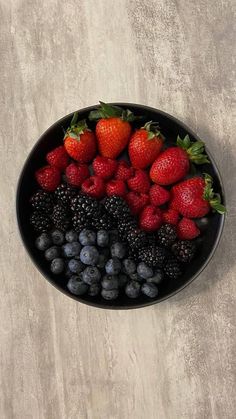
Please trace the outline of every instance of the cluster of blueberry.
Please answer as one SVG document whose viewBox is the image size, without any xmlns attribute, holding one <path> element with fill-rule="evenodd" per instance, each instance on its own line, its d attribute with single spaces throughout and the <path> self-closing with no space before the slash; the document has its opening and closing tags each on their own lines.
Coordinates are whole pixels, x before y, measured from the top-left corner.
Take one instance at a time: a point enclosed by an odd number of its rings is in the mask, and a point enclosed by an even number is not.
<svg viewBox="0 0 236 419">
<path fill-rule="evenodd" d="M 124 291 L 129 298 L 136 298 L 143 294 L 150 298 L 155 298 L 158 294 L 158 285 L 163 281 L 163 272 L 159 269 L 155 270 L 151 268 L 144 262 L 137 263 L 128 256 L 128 250 L 126 245 L 120 241 L 117 230 L 110 231 L 102 230 L 95 231 L 87 229 L 83 229 L 80 233 L 71 230 L 64 233 L 56 229 L 49 233 L 42 233 L 36 240 L 35 245 L 39 250 L 44 252 L 46 260 L 50 262 L 50 268 L 52 273 L 56 275 L 64 274 L 68 281 L 67 287 L 72 294 L 79 296 L 86 294 L 90 296 L 98 296 L 100 293 L 105 300 L 113 300 L 117 298 L 120 293 Z"/>
</svg>

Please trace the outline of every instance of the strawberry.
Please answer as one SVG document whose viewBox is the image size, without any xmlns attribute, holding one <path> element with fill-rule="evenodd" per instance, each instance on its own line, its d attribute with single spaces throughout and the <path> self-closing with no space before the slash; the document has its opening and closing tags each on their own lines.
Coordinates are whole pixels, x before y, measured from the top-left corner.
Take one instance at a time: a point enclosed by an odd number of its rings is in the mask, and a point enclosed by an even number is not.
<svg viewBox="0 0 236 419">
<path fill-rule="evenodd" d="M 99 151 L 102 156 L 115 159 L 125 148 L 127 146 L 131 133 L 131 127 L 130 122 L 136 119 L 130 110 L 123 110 L 117 106 L 113 106 L 100 102 L 100 107 L 98 110 L 90 112 L 89 117 L 90 120 L 96 120 L 101 119 L 97 122 L 96 129 L 96 133 L 98 144 Z"/>
<path fill-rule="evenodd" d="M 179 213 L 185 217 L 190 218 L 198 218 L 203 217 L 210 211 L 211 207 L 216 211 L 222 214 L 226 211 L 225 207 L 221 204 L 221 200 L 220 195 L 213 192 L 212 185 L 213 181 L 210 175 L 206 174 L 205 173 L 204 178 L 199 176 L 194 177 L 181 182 L 173 187 L 172 186 L 171 193 L 171 208 L 176 209 Z"/>
<path fill-rule="evenodd" d="M 97 199 L 104 197 L 105 193 L 105 185 L 103 179 L 97 176 L 91 176 L 82 183 L 82 189 L 81 187 L 82 192 Z"/>
<path fill-rule="evenodd" d="M 69 159 L 69 157 L 64 147 L 65 146 L 61 146 L 57 147 L 48 153 L 47 152 L 46 159 L 49 165 L 57 167 L 59 170 L 63 170 L 67 167 Z"/>
<path fill-rule="evenodd" d="M 170 208 L 163 212 L 163 220 L 164 222 L 169 224 L 176 225 L 178 224 L 179 216 L 179 212 L 174 209 Z"/>
<path fill-rule="evenodd" d="M 128 162 L 124 160 L 120 160 L 118 163 L 117 172 L 116 170 L 115 178 L 117 179 L 126 181 L 133 176 L 134 172 L 134 168 L 130 166 Z"/>
<path fill-rule="evenodd" d="M 95 175 L 96 175 L 104 179 L 108 179 L 112 177 L 116 170 L 118 165 L 117 161 L 112 159 L 101 156 L 97 156 L 93 161 L 93 164 L 92 164 Z"/>
<path fill-rule="evenodd" d="M 126 200 L 128 204 L 132 214 L 135 215 L 139 214 L 146 205 L 148 204 L 149 200 L 149 196 L 146 194 L 141 193 L 141 194 L 131 191 L 126 196 Z"/>
<path fill-rule="evenodd" d="M 35 176 L 38 183 L 41 187 L 43 189 L 47 191 L 53 191 L 56 189 L 60 182 L 61 178 L 60 170 L 56 167 L 52 166 L 46 166 L 36 171 Z"/>
<path fill-rule="evenodd" d="M 159 229 L 161 225 L 163 220 L 162 217 L 162 213 L 160 209 L 152 205 L 149 205 L 145 207 L 141 213 L 139 220 L 139 225 L 141 229 L 151 232 Z"/>
<path fill-rule="evenodd" d="M 66 150 L 70 157 L 77 161 L 81 163 L 86 163 L 92 160 L 96 153 L 96 139 L 94 133 L 87 127 L 86 120 L 82 120 L 78 122 L 78 114 L 79 113 L 75 112 L 73 117 L 69 128 L 68 128 L 64 137 L 64 146 Z"/>
<path fill-rule="evenodd" d="M 146 193 L 149 191 L 150 187 L 150 182 L 148 174 L 143 170 L 139 169 L 136 169 L 133 176 L 129 179 L 128 179 L 127 183 L 130 190 L 141 193 Z"/>
<path fill-rule="evenodd" d="M 76 187 L 80 187 L 83 181 L 90 176 L 90 174 L 88 166 L 84 164 L 72 163 L 66 168 L 66 173 L 65 171 L 67 182 L 71 185 Z"/>
<path fill-rule="evenodd" d="M 124 181 L 120 180 L 112 180 L 108 182 L 106 186 L 106 192 L 107 196 L 111 196 L 114 195 L 123 197 L 126 195 L 127 191 L 126 185 Z"/>
<path fill-rule="evenodd" d="M 129 143 L 129 147 L 128 151 L 129 153 L 129 157 L 133 167 L 141 169 L 145 169 L 146 168 L 153 163 L 159 154 L 163 145 L 163 137 L 160 132 L 158 124 L 151 121 L 146 123 L 143 127 L 139 129 L 133 134 Z"/>
<path fill-rule="evenodd" d="M 183 140 L 178 136 L 177 139 L 177 146 L 168 148 L 160 154 L 154 162 L 151 168 L 150 172 L 150 176 L 153 182 L 162 185 L 169 185 L 178 181 L 182 179 L 186 176 L 189 171 L 190 167 L 190 161 L 197 164 L 209 163 L 208 157 L 204 153 L 204 143 L 201 141 L 191 142 L 189 137 L 187 134 Z"/>
<path fill-rule="evenodd" d="M 177 226 L 177 235 L 179 239 L 184 240 L 191 240 L 199 236 L 200 232 L 196 224 L 193 220 L 187 218 L 183 218 L 179 223 Z"/>
<path fill-rule="evenodd" d="M 170 199 L 170 195 L 169 191 L 162 187 L 156 184 L 154 185 L 152 185 L 149 192 L 150 199 L 150 203 L 155 206 L 159 206 L 165 204 Z"/>
</svg>

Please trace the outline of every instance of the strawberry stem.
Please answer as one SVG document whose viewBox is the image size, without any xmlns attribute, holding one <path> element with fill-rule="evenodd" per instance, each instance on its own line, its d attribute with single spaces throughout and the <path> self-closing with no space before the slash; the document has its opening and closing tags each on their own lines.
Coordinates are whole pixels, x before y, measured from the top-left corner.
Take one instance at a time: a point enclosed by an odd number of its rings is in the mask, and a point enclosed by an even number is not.
<svg viewBox="0 0 236 419">
<path fill-rule="evenodd" d="M 86 119 L 85 119 L 78 121 L 78 112 L 75 112 L 71 121 L 71 123 L 64 136 L 64 139 L 69 136 L 79 141 L 80 139 L 80 135 L 84 133 L 86 131 L 90 131 L 87 125 Z"/>
<path fill-rule="evenodd" d="M 220 214 L 224 214 L 226 211 L 225 205 L 221 204 L 221 198 L 220 194 L 214 192 L 213 187 L 213 180 L 211 176 L 209 174 L 205 173 L 204 174 L 205 186 L 203 196 L 204 199 L 209 202 L 214 211 L 218 212 Z"/>
<path fill-rule="evenodd" d="M 98 121 L 99 119 L 118 118 L 122 119 L 124 121 L 128 122 L 132 122 L 139 119 L 142 119 L 142 116 L 136 116 L 128 109 L 125 110 L 118 106 L 110 105 L 100 101 L 100 105 L 98 109 L 95 110 L 90 112 L 89 116 L 89 120 L 94 121 Z"/>
<path fill-rule="evenodd" d="M 191 141 L 189 135 L 187 134 L 182 140 L 178 134 L 177 139 L 177 146 L 178 146 L 183 149 L 188 153 L 189 158 L 193 163 L 198 164 L 210 163 L 210 162 L 207 156 L 204 152 L 205 152 L 205 146 L 203 141 L 194 141 L 196 142 Z"/>
<path fill-rule="evenodd" d="M 148 133 L 148 139 L 150 140 L 156 137 L 162 137 L 160 138 L 164 139 L 164 136 L 161 134 L 159 124 L 158 122 L 149 121 L 140 129 L 143 129 L 147 131 Z"/>
</svg>

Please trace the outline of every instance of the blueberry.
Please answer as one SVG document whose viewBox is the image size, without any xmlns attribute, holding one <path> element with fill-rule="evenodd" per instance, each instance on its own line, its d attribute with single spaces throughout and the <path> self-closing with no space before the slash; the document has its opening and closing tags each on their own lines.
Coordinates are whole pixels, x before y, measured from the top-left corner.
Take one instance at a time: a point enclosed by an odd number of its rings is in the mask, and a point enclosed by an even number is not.
<svg viewBox="0 0 236 419">
<path fill-rule="evenodd" d="M 136 266 L 135 262 L 131 259 L 124 259 L 122 263 L 123 268 L 123 272 L 129 275 L 135 273 L 136 271 Z"/>
<path fill-rule="evenodd" d="M 53 244 L 60 246 L 61 245 L 64 243 L 64 235 L 60 230 L 56 229 L 52 231 L 51 236 Z"/>
<path fill-rule="evenodd" d="M 118 284 L 119 288 L 123 288 L 127 283 L 129 279 L 127 275 L 125 274 L 119 274 L 118 277 Z"/>
<path fill-rule="evenodd" d="M 96 244 L 96 233 L 94 231 L 86 229 L 84 229 L 80 232 L 79 236 L 79 240 L 80 242 L 83 246 L 87 246 Z"/>
<path fill-rule="evenodd" d="M 80 243 L 76 242 L 70 242 L 72 243 L 67 243 L 62 246 L 63 251 L 63 255 L 66 257 L 71 258 L 75 256 L 79 255 L 81 248 L 81 247 Z"/>
<path fill-rule="evenodd" d="M 87 246 L 83 247 L 80 253 L 80 261 L 86 265 L 90 265 L 95 266 L 97 263 L 99 258 L 99 254 L 97 249 L 93 246 Z"/>
<path fill-rule="evenodd" d="M 62 273 L 65 267 L 64 260 L 60 258 L 56 258 L 52 260 L 50 268 L 52 273 L 54 274 L 58 274 Z"/>
<path fill-rule="evenodd" d="M 79 277 L 75 275 L 73 275 L 69 280 L 67 286 L 67 287 L 72 294 L 78 295 L 82 295 L 86 293 L 88 289 L 88 285 L 81 281 Z"/>
<path fill-rule="evenodd" d="M 107 257 L 103 254 L 99 254 L 99 258 L 97 263 L 97 267 L 102 269 L 103 268 L 104 268 L 107 261 Z"/>
<path fill-rule="evenodd" d="M 106 273 L 110 275 L 116 275 L 120 272 L 121 268 L 121 264 L 118 258 L 116 257 L 108 260 L 105 266 Z"/>
<path fill-rule="evenodd" d="M 99 295 L 101 287 L 99 283 L 95 283 L 91 285 L 90 286 L 88 291 L 88 295 L 94 297 L 92 296 L 96 296 Z"/>
<path fill-rule="evenodd" d="M 50 236 L 46 233 L 43 233 L 36 239 L 35 244 L 36 248 L 39 250 L 44 251 L 49 248 L 49 247 L 51 244 L 51 240 Z"/>
<path fill-rule="evenodd" d="M 148 266 L 147 266 L 145 262 L 141 262 L 137 267 L 137 272 L 141 278 L 146 279 L 147 279 L 153 276 L 153 270 Z"/>
<path fill-rule="evenodd" d="M 71 272 L 76 273 L 80 273 L 84 268 L 84 266 L 80 260 L 72 259 L 71 258 L 68 264 L 68 267 Z"/>
<path fill-rule="evenodd" d="M 52 261 L 54 259 L 59 257 L 60 255 L 60 248 L 56 246 L 53 246 L 49 248 L 45 251 L 45 257 L 48 261 Z"/>
<path fill-rule="evenodd" d="M 89 285 L 91 285 L 94 283 L 100 282 L 99 281 L 101 277 L 101 274 L 97 267 L 92 266 L 88 266 L 82 273 L 82 280 Z"/>
<path fill-rule="evenodd" d="M 115 275 L 105 275 L 102 280 L 101 284 L 103 289 L 109 290 L 116 289 L 117 289 L 119 284 L 118 279 L 119 278 Z"/>
<path fill-rule="evenodd" d="M 125 256 L 126 252 L 126 248 L 124 244 L 120 242 L 116 242 L 111 245 L 111 255 L 112 257 L 116 257 L 120 259 L 123 259 Z"/>
<path fill-rule="evenodd" d="M 164 277 L 164 273 L 159 269 L 157 270 L 156 270 L 153 277 L 147 279 L 147 283 L 153 283 L 158 285 L 159 284 L 163 281 Z"/>
<path fill-rule="evenodd" d="M 73 231 L 74 230 L 71 230 L 67 231 L 65 235 L 66 241 L 72 243 L 70 242 L 74 242 L 78 240 L 78 236 L 77 232 Z"/>
<path fill-rule="evenodd" d="M 97 233 L 97 245 L 101 247 L 107 247 L 109 243 L 109 235 L 107 231 L 103 230 L 99 230 Z"/>
<path fill-rule="evenodd" d="M 157 286 L 153 283 L 144 283 L 142 286 L 141 290 L 143 294 L 147 296 L 147 297 L 154 298 L 158 295 L 158 290 Z"/>
<path fill-rule="evenodd" d="M 110 244 L 112 244 L 119 241 L 119 234 L 117 230 L 113 230 L 109 231 L 109 240 Z"/>
<path fill-rule="evenodd" d="M 101 294 L 104 299 L 109 300 L 113 300 L 117 298 L 119 294 L 119 293 L 118 289 L 114 289 L 110 290 L 102 289 Z"/>
<path fill-rule="evenodd" d="M 130 281 L 126 286 L 125 291 L 126 295 L 130 298 L 137 298 L 140 294 L 140 290 L 141 286 L 139 282 L 132 280 L 134 281 Z"/>
</svg>

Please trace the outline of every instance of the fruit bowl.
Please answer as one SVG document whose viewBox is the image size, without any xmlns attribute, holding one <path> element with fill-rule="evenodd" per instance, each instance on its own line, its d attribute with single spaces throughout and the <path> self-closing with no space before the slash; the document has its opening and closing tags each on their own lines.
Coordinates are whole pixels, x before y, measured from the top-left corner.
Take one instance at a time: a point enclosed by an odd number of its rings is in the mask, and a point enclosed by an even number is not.
<svg viewBox="0 0 236 419">
<path fill-rule="evenodd" d="M 37 189 L 37 185 L 34 174 L 36 170 L 45 165 L 45 155 L 54 148 L 62 144 L 65 132 L 70 124 L 73 114 L 69 114 L 52 125 L 39 139 L 30 153 L 26 161 L 21 173 L 18 184 L 16 202 L 17 217 L 19 229 L 23 243 L 30 257 L 38 269 L 47 280 L 60 291 L 78 301 L 90 305 L 102 308 L 119 309 L 124 309 L 139 308 L 160 302 L 174 295 L 195 279 L 203 270 L 209 262 L 213 255 L 219 242 L 223 228 L 225 216 L 215 212 L 211 212 L 208 217 L 208 228 L 202 232 L 201 238 L 198 239 L 200 243 L 197 255 L 186 268 L 183 274 L 175 281 L 166 279 L 160 286 L 158 296 L 151 299 L 145 295 L 141 295 L 135 299 L 130 299 L 123 293 L 116 299 L 111 301 L 103 299 L 100 295 L 93 297 L 87 295 L 77 296 L 70 293 L 67 287 L 67 280 L 64 274 L 53 275 L 48 264 L 43 255 L 34 247 L 35 235 L 29 222 L 30 216 L 30 210 L 29 201 L 31 196 Z M 156 109 L 141 105 L 128 103 L 116 103 L 115 105 L 129 109 L 138 116 L 144 116 L 144 122 L 151 121 L 158 121 L 163 135 L 166 139 L 168 145 L 174 144 L 178 135 L 183 138 L 187 133 L 192 141 L 196 141 L 200 139 L 189 128 L 172 116 L 166 113 Z M 206 152 L 210 163 L 201 165 L 201 173 L 207 172 L 213 178 L 215 191 L 220 194 L 224 203 L 224 190 L 221 177 L 217 167 L 206 145 Z M 90 112 L 96 110 L 98 106 L 92 106 L 78 111 L 79 119 L 81 120 L 87 118 Z M 89 128 L 95 129 L 95 122 L 89 122 Z M 134 126 L 140 126 L 140 123 L 134 122 Z"/>
</svg>

